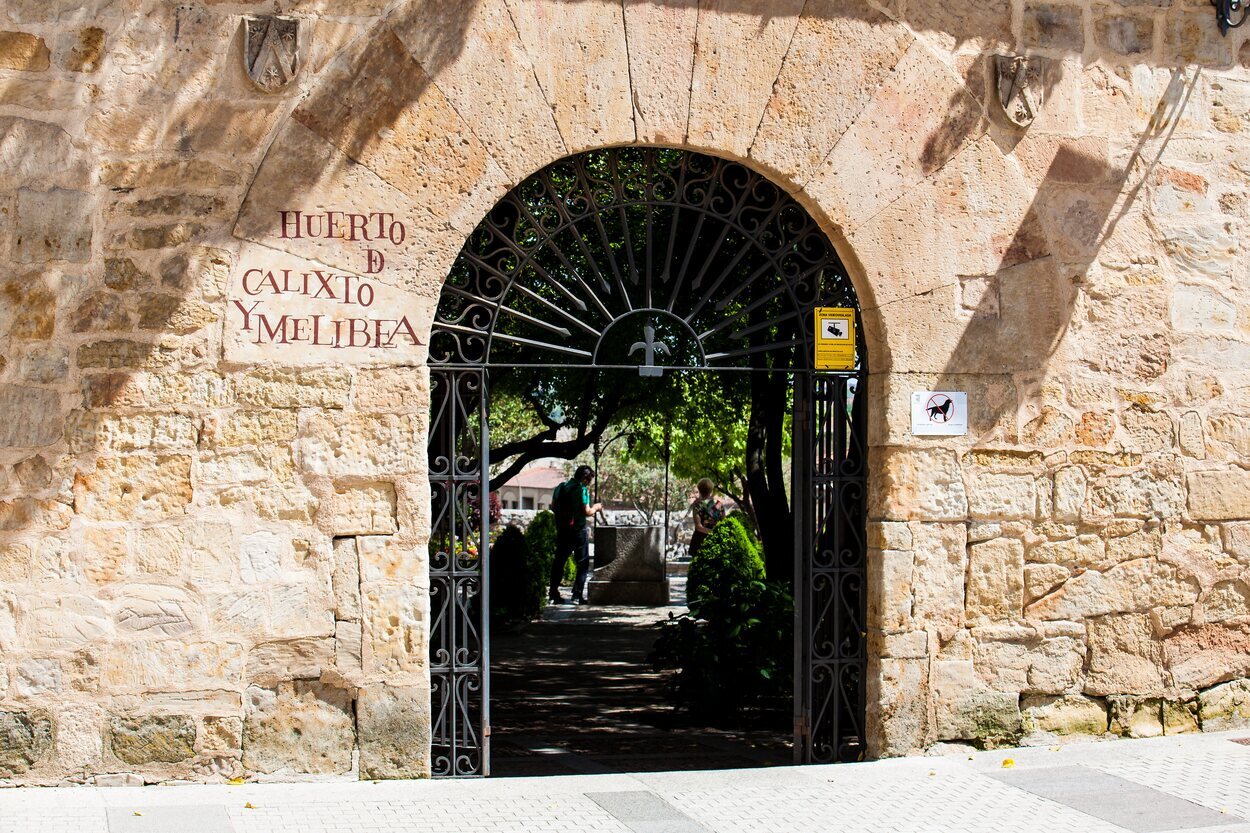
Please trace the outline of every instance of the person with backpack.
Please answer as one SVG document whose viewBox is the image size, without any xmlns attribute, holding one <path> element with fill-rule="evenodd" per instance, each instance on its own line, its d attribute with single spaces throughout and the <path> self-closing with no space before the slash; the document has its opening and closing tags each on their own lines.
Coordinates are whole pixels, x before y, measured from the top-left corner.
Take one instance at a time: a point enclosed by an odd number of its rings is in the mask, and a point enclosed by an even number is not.
<svg viewBox="0 0 1250 833">
<path fill-rule="evenodd" d="M 555 604 L 564 604 L 565 600 L 560 596 L 559 587 L 569 557 L 573 558 L 576 569 L 572 600 L 572 604 L 585 604 L 584 592 L 590 561 L 588 519 L 603 508 L 599 502 L 591 505 L 588 487 L 595 477 L 593 470 L 587 465 L 578 465 L 571 479 L 557 485 L 553 493 L 552 508 L 557 525 L 556 548 L 550 579 L 549 600 Z"/>
</svg>

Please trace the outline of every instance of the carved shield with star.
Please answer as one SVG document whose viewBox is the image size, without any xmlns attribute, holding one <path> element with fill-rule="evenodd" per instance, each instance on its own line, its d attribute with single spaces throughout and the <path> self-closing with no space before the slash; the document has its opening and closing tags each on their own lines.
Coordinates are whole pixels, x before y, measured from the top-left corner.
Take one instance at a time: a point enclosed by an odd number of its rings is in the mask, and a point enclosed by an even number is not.
<svg viewBox="0 0 1250 833">
<path fill-rule="evenodd" d="M 293 18 L 274 15 L 245 18 L 243 53 L 245 69 L 250 79 L 260 88 L 268 92 L 274 92 L 284 87 L 294 79 L 299 67 L 298 31 L 299 21 Z"/>
<path fill-rule="evenodd" d="M 1011 123 L 1019 127 L 1028 127 L 1040 112 L 1044 101 L 1045 79 L 1043 62 L 1025 57 L 997 55 L 995 61 L 998 100 L 1004 114 Z"/>
</svg>

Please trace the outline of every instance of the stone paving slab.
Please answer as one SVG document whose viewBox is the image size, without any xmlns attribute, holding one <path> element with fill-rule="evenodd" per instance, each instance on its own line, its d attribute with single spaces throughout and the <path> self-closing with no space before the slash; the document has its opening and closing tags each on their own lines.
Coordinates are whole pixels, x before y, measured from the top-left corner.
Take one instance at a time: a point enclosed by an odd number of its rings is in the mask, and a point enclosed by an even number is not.
<svg viewBox="0 0 1250 833">
<path fill-rule="evenodd" d="M 0 789 L 0 833 L 449 833 L 524 833 L 528 831 L 591 831 L 595 833 L 877 833 L 884 830 L 900 833 L 1128 833 L 1138 830 L 1165 831 L 1158 825 L 1143 827 L 1140 815 L 1123 812 L 1128 801 L 1156 808 L 1155 820 L 1172 826 L 1165 833 L 1250 833 L 1250 748 L 1229 742 L 1250 734 L 1245 731 L 1136 741 L 1117 741 L 890 760 L 850 765 L 445 781 L 331 782 L 95 788 L 91 787 Z M 1089 772 L 1087 780 L 1073 780 L 1073 770 Z"/>
</svg>

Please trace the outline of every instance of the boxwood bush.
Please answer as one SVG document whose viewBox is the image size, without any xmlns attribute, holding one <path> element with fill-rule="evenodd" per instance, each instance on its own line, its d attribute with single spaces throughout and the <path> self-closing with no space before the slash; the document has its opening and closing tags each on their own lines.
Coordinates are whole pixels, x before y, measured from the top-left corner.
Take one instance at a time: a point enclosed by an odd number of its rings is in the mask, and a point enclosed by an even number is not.
<svg viewBox="0 0 1250 833">
<path fill-rule="evenodd" d="M 793 600 L 789 589 L 780 584 L 767 582 L 759 546 L 738 519 L 730 516 L 717 525 L 690 564 L 688 582 L 689 612 L 660 624 L 660 634 L 649 658 L 656 669 L 675 671 L 667 680 L 666 693 L 673 703 L 714 722 L 733 718 L 747 708 L 777 708 L 791 696 L 793 637 Z"/>
</svg>

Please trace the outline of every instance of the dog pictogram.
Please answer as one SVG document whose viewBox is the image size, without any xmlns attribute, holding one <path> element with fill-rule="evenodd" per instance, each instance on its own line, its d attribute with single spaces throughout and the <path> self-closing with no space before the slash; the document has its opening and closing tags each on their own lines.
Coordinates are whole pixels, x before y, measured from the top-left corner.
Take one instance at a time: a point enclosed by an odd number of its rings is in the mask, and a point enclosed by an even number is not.
<svg viewBox="0 0 1250 833">
<path fill-rule="evenodd" d="M 926 405 L 926 411 L 931 422 L 944 423 L 949 422 L 954 414 L 954 403 L 950 397 L 940 394 L 936 394 L 930 397 Z"/>
</svg>

